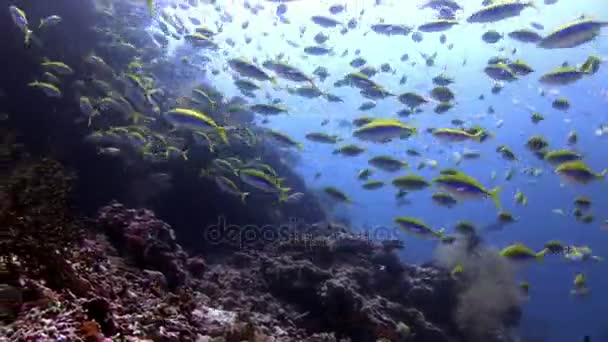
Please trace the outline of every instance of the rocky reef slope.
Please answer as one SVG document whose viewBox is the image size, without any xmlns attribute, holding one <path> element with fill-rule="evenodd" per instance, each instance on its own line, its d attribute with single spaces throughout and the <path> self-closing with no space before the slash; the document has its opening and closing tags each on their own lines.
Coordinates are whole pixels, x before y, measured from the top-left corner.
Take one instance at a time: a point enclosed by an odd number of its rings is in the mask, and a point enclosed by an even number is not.
<svg viewBox="0 0 608 342">
<path fill-rule="evenodd" d="M 15 145 L 10 143 L 3 145 L 3 161 L 17 166 L 3 176 L 0 221 L 8 230 L 2 245 L 3 254 L 0 266 L 1 317 L 5 324 L 0 329 L 0 341 L 360 341 L 510 341 L 505 337 L 509 326 L 517 324 L 519 308 L 509 307 L 495 314 L 505 317 L 485 331 L 472 333 L 457 324 L 454 315 L 458 308 L 461 294 L 469 287 L 450 276 L 449 271 L 432 265 L 413 266 L 401 263 L 394 250 L 400 246 L 392 241 L 374 242 L 352 234 L 344 227 L 326 223 L 285 228 L 278 234 L 253 237 L 235 247 L 227 242 L 225 248 L 213 248 L 212 252 L 201 250 L 196 255 L 187 252 L 178 244 L 174 230 L 149 210 L 128 208 L 116 201 L 101 208 L 94 219 L 85 219 L 73 214 L 69 202 L 72 178 L 57 161 L 31 158 L 12 159 Z"/>
</svg>

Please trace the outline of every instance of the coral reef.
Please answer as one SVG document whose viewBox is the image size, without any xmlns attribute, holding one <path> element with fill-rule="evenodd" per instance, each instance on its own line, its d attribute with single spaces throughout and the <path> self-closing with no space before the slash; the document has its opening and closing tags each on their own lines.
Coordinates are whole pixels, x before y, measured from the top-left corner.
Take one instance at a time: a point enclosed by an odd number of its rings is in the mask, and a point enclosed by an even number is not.
<svg viewBox="0 0 608 342">
<path fill-rule="evenodd" d="M 1 147 L 11 159 L 15 166 L 12 170 L 6 170 L 1 182 L 0 223 L 5 228 L 1 246 L 3 253 L 3 278 L 7 278 L 6 284 L 13 285 L 18 278 L 18 273 L 23 272 L 45 280 L 51 288 L 78 287 L 79 279 L 74 278 L 71 265 L 65 263 L 65 254 L 70 252 L 81 238 L 82 230 L 79 222 L 73 218 L 69 204 L 73 177 L 64 170 L 59 162 L 48 159 L 36 160 L 23 153 L 19 145 L 5 140 Z"/>
<path fill-rule="evenodd" d="M 175 233 L 168 224 L 157 219 L 151 211 L 143 209 L 139 210 L 129 209 L 118 203 L 113 203 L 99 210 L 98 223 L 119 250 L 128 253 L 129 257 L 141 268 L 150 268 L 161 272 L 169 287 L 173 289 L 183 284 L 186 280 L 186 268 L 197 269 L 196 273 L 200 274 L 204 266 L 196 265 L 191 261 L 188 265 L 188 256 L 176 242 Z"/>
<path fill-rule="evenodd" d="M 10 232 L 1 247 L 8 252 L 1 265 L 0 292 L 3 296 L 0 318 L 8 322 L 0 331 L 10 341 L 50 340 L 59 341 L 362 341 L 422 341 L 427 342 L 508 341 L 508 328 L 518 323 L 518 306 L 510 300 L 493 307 L 481 305 L 484 294 L 496 296 L 496 288 L 471 273 L 465 273 L 471 280 L 457 281 L 450 274 L 446 264 L 410 265 L 402 264 L 393 249 L 401 247 L 392 240 L 381 243 L 354 235 L 345 227 L 325 222 L 310 226 L 290 225 L 271 239 L 259 239 L 233 249 L 201 251 L 199 255 L 190 254 L 181 247 L 172 228 L 149 210 L 128 208 L 116 201 L 102 208 L 93 220 L 78 219 L 69 207 L 72 178 L 59 162 L 47 159 L 22 158 L 2 184 L 1 218 Z M 470 271 L 478 275 L 496 267 L 496 262 L 474 263 L 465 256 L 450 252 L 456 260 L 471 263 Z M 470 326 L 481 315 L 487 316 L 483 332 Z"/>
</svg>

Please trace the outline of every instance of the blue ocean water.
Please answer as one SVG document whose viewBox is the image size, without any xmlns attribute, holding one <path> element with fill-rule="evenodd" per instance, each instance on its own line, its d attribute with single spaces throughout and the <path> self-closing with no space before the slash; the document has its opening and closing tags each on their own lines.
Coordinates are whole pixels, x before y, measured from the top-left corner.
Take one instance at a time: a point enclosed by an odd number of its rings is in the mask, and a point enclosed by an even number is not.
<svg viewBox="0 0 608 342">
<path fill-rule="evenodd" d="M 203 79 L 228 97 L 241 95 L 232 82 L 235 75 L 226 64 L 228 59 L 241 57 L 261 63 L 282 54 L 286 62 L 311 75 L 318 66 L 326 67 L 330 75 L 323 83 L 315 77 L 315 84 L 323 91 L 342 97 L 343 103 L 332 103 L 321 98 L 309 99 L 288 94 L 285 89 L 295 84 L 281 80 L 275 89 L 269 82 L 258 82 L 263 89 L 249 103 L 266 103 L 278 98 L 289 110 L 288 114 L 256 119 L 258 125 L 284 132 L 304 145 L 294 167 L 310 189 L 326 202 L 330 202 L 322 187 L 333 186 L 345 192 L 354 203 L 328 205 L 329 216 L 335 219 L 346 218 L 354 229 L 389 232 L 406 243 L 401 255 L 406 262 L 423 263 L 433 259 L 438 242 L 413 236 L 398 229 L 392 221 L 398 216 L 414 216 L 451 234 L 457 221 L 469 220 L 481 229 L 485 243 L 498 250 L 517 241 L 539 251 L 547 241 L 557 239 L 568 245 L 588 245 L 597 256 L 608 258 L 608 233 L 605 222 L 608 218 L 607 181 L 598 181 L 583 185 L 566 182 L 555 174 L 551 165 L 539 159 L 524 146 L 531 135 L 542 135 L 550 142 L 550 149 L 572 148 L 584 155 L 584 161 L 597 173 L 608 167 L 608 137 L 595 135 L 598 126 L 608 123 L 608 73 L 605 60 L 597 73 L 566 86 L 545 86 L 538 82 L 539 76 L 564 64 L 579 65 L 592 55 L 605 59 L 608 53 L 607 27 L 594 41 L 575 48 L 546 50 L 510 39 L 507 32 L 530 27 L 532 22 L 543 24 L 541 35 L 582 16 L 608 20 L 608 2 L 595 0 L 560 0 L 551 6 L 539 1 L 516 17 L 489 24 L 469 24 L 464 18 L 482 7 L 482 0 L 459 0 L 464 11 L 456 13 L 460 23 L 444 33 L 447 43 L 440 43 L 441 33 L 424 33 L 422 41 L 417 43 L 409 36 L 383 36 L 371 31 L 370 26 L 382 22 L 415 27 L 436 18 L 436 11 L 418 8 L 425 1 L 377 0 L 324 1 L 286 0 L 288 24 L 277 19 L 275 8 L 280 2 L 227 0 L 216 2 L 232 18 L 221 20 L 212 6 L 167 9 L 168 13 L 176 13 L 191 31 L 196 27 L 187 17 L 195 16 L 211 27 L 218 21 L 223 29 L 217 40 L 222 45 L 228 37 L 237 43 L 234 48 L 208 53 L 207 70 L 219 70 L 218 74 L 207 73 Z M 608 295 L 602 291 L 608 286 L 607 264 L 569 261 L 559 256 L 547 256 L 543 262 L 516 263 L 517 279 L 530 283 L 529 299 L 525 302 L 521 333 L 525 337 L 558 342 L 582 341 L 583 335 L 590 335 L 593 341 L 608 341 Z M 335 87 L 334 83 L 355 69 L 349 65 L 358 49 L 369 65 L 377 67 L 388 62 L 395 73 L 379 73 L 371 78 L 396 95 L 410 91 L 428 95 L 433 86 L 431 79 L 444 71 L 456 81 L 449 87 L 456 94 L 455 107 L 443 115 L 432 112 L 435 102 L 422 106 L 424 112 L 400 119 L 418 129 L 418 133 L 408 139 L 379 144 L 358 141 L 352 134 L 354 127 L 347 124 L 361 115 L 398 118 L 396 112 L 405 107 L 394 97 L 376 101 L 377 107 L 365 112 L 357 109 L 366 100 L 352 87 Z M 517 220 L 499 229 L 483 230 L 496 225 L 498 210 L 489 198 L 463 201 L 451 208 L 438 206 L 430 198 L 436 187 L 408 193 L 401 204 L 395 197 L 397 190 L 389 184 L 396 176 L 414 173 L 430 180 L 446 167 L 454 167 L 476 178 L 487 188 L 503 187 L 500 198 L 505 209 L 513 213 Z M 488 59 L 495 56 L 520 59 L 533 66 L 534 72 L 506 84 L 500 94 L 492 94 L 490 90 L 494 83 L 484 72 Z M 485 142 L 441 142 L 426 132 L 427 128 L 452 127 L 452 119 L 464 120 L 466 126 L 479 125 L 492 134 Z M 368 159 L 382 153 L 409 162 L 410 168 L 393 174 L 376 169 L 370 179 L 387 182 L 385 187 L 372 191 L 363 189 L 357 173 L 368 166 Z M 358 26 L 341 34 L 341 27 L 323 28 L 310 21 L 312 15 L 330 16 L 328 8 L 337 3 L 345 4 L 345 12 L 331 16 L 344 23 L 356 16 Z M 583 223 L 572 215 L 574 197 L 590 196 L 595 220 L 591 223 Z M 320 32 L 330 36 L 325 45 L 334 51 L 332 55 L 314 56 L 304 54 L 303 47 L 315 45 L 313 37 Z M 334 134 L 343 139 L 336 145 L 315 143 L 304 138 L 310 131 Z M 587 276 L 590 293 L 582 297 L 571 295 L 575 275 L 581 271 Z M 350 143 L 365 147 L 366 152 L 356 157 L 345 157 L 331 153 L 336 147 Z M 454 155 L 467 149 L 479 150 L 480 158 L 456 163 Z M 554 109 L 550 103 L 560 95 L 570 100 L 571 108 L 565 112 Z M 505 35 L 495 44 L 488 44 L 480 37 L 491 28 Z M 508 145 L 518 157 L 517 161 L 504 160 L 496 150 L 499 145 Z M 528 197 L 528 206 L 516 204 L 513 195 L 520 190 Z M 265 9 L 253 15 L 244 3 L 264 5 Z M 542 113 L 546 119 L 535 125 L 530 119 L 532 111 Z M 416 170 L 422 160 L 435 160 L 438 166 Z M 171 40 L 169 53 L 178 52 L 184 41 Z M 578 143 L 568 146 L 567 137 L 572 130 L 578 133 Z M 538 168 L 544 172 L 539 176 L 525 175 L 523 169 Z M 423 55 L 435 55 L 434 66 L 427 66 Z M 409 148 L 419 151 L 422 155 L 414 158 L 405 153 Z M 505 180 L 505 174 L 510 167 L 516 172 L 512 180 Z M 192 84 L 184 84 L 185 93 L 191 92 Z M 404 85 L 399 83 L 403 76 L 408 77 Z M 149 30 L 158 30 L 153 21 Z M 407 52 L 409 61 L 400 61 Z"/>
<path fill-rule="evenodd" d="M 409 37 L 376 35 L 368 27 L 382 17 L 386 23 L 417 25 L 433 18 L 433 11 L 419 10 L 417 2 L 381 1 L 381 6 L 374 6 L 372 1 L 346 1 L 347 11 L 335 18 L 346 21 L 350 14 L 365 10 L 358 28 L 341 35 L 338 28 L 322 29 L 309 21 L 311 15 L 328 15 L 329 2 L 290 2 L 286 15 L 292 24 L 274 27 L 260 15 L 253 17 L 236 3 L 233 12 L 235 21 L 250 20 L 247 31 L 234 30 L 234 36 L 251 36 L 253 44 L 240 46 L 239 55 L 262 60 L 284 52 L 289 63 L 310 74 L 319 65 L 326 67 L 332 75 L 318 87 L 344 98 L 344 103 L 329 103 L 321 99 L 309 99 L 277 95 L 290 110 L 290 115 L 272 117 L 268 125 L 289 134 L 306 145 L 297 168 L 312 189 L 332 185 L 346 192 L 356 202 L 351 205 L 339 205 L 333 208 L 335 217 L 347 217 L 357 227 L 391 227 L 406 244 L 401 256 L 407 261 L 422 262 L 431 259 L 437 242 L 422 239 L 399 232 L 391 221 L 398 215 L 416 216 L 434 227 L 444 227 L 451 232 L 457 220 L 470 220 L 480 228 L 496 223 L 497 210 L 491 200 L 470 200 L 450 208 L 440 207 L 431 202 L 431 189 L 408 193 L 409 204 L 398 205 L 390 182 L 395 176 L 413 172 L 430 179 L 436 176 L 440 168 L 455 167 L 475 177 L 487 188 L 504 187 L 500 197 L 504 207 L 515 215 L 517 221 L 500 230 L 483 234 L 487 243 L 498 249 L 519 241 L 539 251 L 547 240 L 557 239 L 569 245 L 588 245 L 596 255 L 608 257 L 608 232 L 599 228 L 608 215 L 608 200 L 606 182 L 595 182 L 585 185 L 566 183 L 554 173 L 552 167 L 526 149 L 525 143 L 531 135 L 543 135 L 549 141 L 551 149 L 568 148 L 567 137 L 570 131 L 577 131 L 579 139 L 574 148 L 581 153 L 592 169 L 600 171 L 607 167 L 608 138 L 595 136 L 594 130 L 608 119 L 606 90 L 608 72 L 604 65 L 598 73 L 567 86 L 545 87 L 538 82 L 539 76 L 567 62 L 571 65 L 581 64 L 590 55 L 607 56 L 608 44 L 604 34 L 593 42 L 573 49 L 545 50 L 509 39 L 505 33 L 530 26 L 531 21 L 540 23 L 546 28 L 540 32 L 545 35 L 555 28 L 581 16 L 608 16 L 608 3 L 588 0 L 562 1 L 552 5 L 537 4 L 537 9 L 527 9 L 518 17 L 491 24 L 470 24 L 463 22 L 446 32 L 447 44 L 439 44 L 440 33 L 424 34 L 423 42 L 415 43 Z M 524 308 L 522 335 L 543 337 L 545 341 L 580 341 L 586 333 L 600 341 L 608 341 L 608 295 L 602 291 L 608 284 L 606 263 L 576 263 L 554 255 L 541 262 L 517 265 L 517 277 L 530 283 L 530 297 Z M 332 83 L 353 69 L 348 65 L 356 48 L 373 67 L 389 62 L 396 74 L 379 73 L 372 78 L 394 94 L 409 91 L 428 93 L 432 87 L 431 78 L 444 71 L 457 81 L 450 88 L 456 93 L 456 107 L 444 115 L 433 114 L 431 105 L 422 113 L 403 120 L 419 128 L 419 134 L 407 140 L 394 141 L 387 144 L 359 143 L 352 135 L 352 128 L 341 127 L 340 120 L 350 120 L 363 114 L 380 117 L 394 117 L 403 106 L 394 98 L 376 101 L 378 106 L 366 113 L 356 110 L 364 99 L 352 88 L 333 88 Z M 489 93 L 493 83 L 482 71 L 488 59 L 497 55 L 524 60 L 534 68 L 534 72 L 504 86 L 503 92 L 496 95 Z M 493 136 L 485 142 L 441 143 L 423 131 L 428 127 L 451 127 L 450 121 L 455 118 L 487 128 Z M 370 179 L 386 181 L 388 186 L 374 191 L 364 190 L 356 176 L 358 171 L 366 167 L 368 158 L 380 154 L 387 154 L 408 161 L 411 169 L 395 174 L 377 170 Z M 354 158 L 340 157 L 331 153 L 337 147 L 306 141 L 305 134 L 314 131 L 336 134 L 344 139 L 341 143 L 355 143 L 365 147 L 367 152 Z M 330 35 L 328 46 L 336 51 L 336 56 L 304 56 L 302 51 L 287 45 L 285 38 L 305 45 L 314 45 L 312 38 L 320 30 Z M 581 223 L 572 216 L 573 200 L 578 194 L 593 198 L 592 212 L 597 217 L 592 224 Z M 585 272 L 592 293 L 583 299 L 569 294 L 577 272 Z M 454 165 L 453 154 L 466 148 L 480 150 L 481 158 L 474 160 L 464 160 L 459 166 Z M 509 146 L 519 158 L 518 162 L 503 160 L 495 150 L 501 143 Z M 481 35 L 490 28 L 505 34 L 504 39 L 495 44 L 482 42 Z M 553 109 L 550 102 L 562 95 L 571 101 L 572 107 L 566 113 Z M 414 170 L 422 158 L 438 160 L 438 168 Z M 467 14 L 481 7 L 480 0 L 460 1 Z M 512 197 L 519 189 L 530 199 L 527 206 L 517 205 Z M 261 39 L 259 32 L 280 30 L 284 39 Z M 543 175 L 535 177 L 520 173 L 526 167 L 542 168 Z M 430 55 L 437 52 L 434 67 L 427 67 L 419 53 Z M 543 113 L 545 120 L 537 124 L 530 122 L 531 111 Z M 516 174 L 510 182 L 503 179 L 508 167 L 516 169 Z M 410 157 L 405 153 L 409 147 L 422 152 L 422 157 Z M 401 62 L 400 58 L 406 52 L 410 57 L 409 62 Z M 402 75 L 408 76 L 406 85 L 398 84 Z M 553 209 L 562 209 L 567 216 L 556 214 Z M 486 113 L 490 104 L 495 110 L 494 114 Z M 345 50 L 350 51 L 346 57 L 338 57 Z M 321 126 L 324 119 L 330 119 L 329 125 Z M 225 80 L 227 90 L 231 87 L 229 80 Z M 300 27 L 307 29 L 300 37 Z M 453 50 L 446 49 L 451 42 Z M 485 100 L 477 99 L 483 93 Z"/>
</svg>

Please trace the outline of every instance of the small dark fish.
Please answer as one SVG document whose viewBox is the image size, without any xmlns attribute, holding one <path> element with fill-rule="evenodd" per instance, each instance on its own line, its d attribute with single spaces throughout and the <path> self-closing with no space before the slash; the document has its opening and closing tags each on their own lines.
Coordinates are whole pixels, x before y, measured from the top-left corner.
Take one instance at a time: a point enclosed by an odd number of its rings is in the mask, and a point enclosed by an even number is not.
<svg viewBox="0 0 608 342">
<path fill-rule="evenodd" d="M 277 16 L 281 16 L 285 14 L 287 11 L 287 5 L 283 3 L 282 3 L 278 5 L 275 13 L 276 13 Z"/>
<path fill-rule="evenodd" d="M 335 27 L 342 24 L 338 21 L 334 19 L 328 17 L 322 16 L 312 16 L 311 19 L 313 22 L 325 28 Z"/>
<path fill-rule="evenodd" d="M 376 33 L 389 36 L 394 35 L 407 35 L 413 30 L 409 27 L 404 25 L 400 25 L 386 24 L 383 23 L 379 24 L 371 25 L 371 29 Z"/>
<path fill-rule="evenodd" d="M 445 34 L 441 34 L 440 38 L 439 40 L 441 44 L 445 44 L 447 40 L 447 38 Z"/>
<path fill-rule="evenodd" d="M 369 101 L 361 104 L 358 109 L 362 111 L 366 111 L 376 107 L 376 103 Z"/>
<path fill-rule="evenodd" d="M 354 18 L 352 18 L 347 24 L 347 26 L 349 29 L 353 29 L 357 27 L 357 20 Z"/>
<path fill-rule="evenodd" d="M 346 7 L 340 4 L 337 4 L 335 5 L 330 6 L 329 11 L 331 14 L 335 15 L 340 13 L 344 11 Z"/>
<path fill-rule="evenodd" d="M 403 62 L 405 62 L 409 60 L 409 55 L 406 53 L 402 55 L 400 59 Z"/>
<path fill-rule="evenodd" d="M 326 42 L 329 38 L 330 37 L 322 32 L 318 32 L 314 37 L 315 42 L 318 44 L 322 44 Z"/>
<path fill-rule="evenodd" d="M 456 19 L 456 16 L 454 12 L 451 8 L 447 7 L 443 7 L 439 9 L 438 15 L 439 19 L 452 20 Z"/>
<path fill-rule="evenodd" d="M 332 50 L 321 46 L 310 46 L 303 49 L 306 54 L 318 56 L 325 55 L 329 54 L 331 51 Z"/>
<path fill-rule="evenodd" d="M 193 17 L 189 17 L 190 22 L 194 25 L 197 26 L 199 26 L 203 23 L 198 19 Z"/>
<path fill-rule="evenodd" d="M 324 82 L 327 77 L 329 77 L 329 73 L 326 67 L 318 66 L 313 72 L 314 75 L 318 76 L 321 81 Z"/>
<path fill-rule="evenodd" d="M 367 62 L 366 60 L 361 57 L 360 57 L 353 59 L 350 63 L 351 66 L 355 68 L 359 68 L 366 64 Z"/>
<path fill-rule="evenodd" d="M 515 40 L 526 43 L 536 43 L 543 39 L 542 38 L 539 34 L 534 31 L 527 29 L 522 29 L 514 31 L 513 31 L 508 34 L 509 37 Z"/>
<path fill-rule="evenodd" d="M 325 97 L 327 101 L 332 102 L 336 102 L 334 103 L 340 102 L 344 102 L 342 98 L 338 96 L 331 94 L 325 94 Z"/>
<path fill-rule="evenodd" d="M 537 22 L 531 22 L 530 25 L 534 28 L 538 30 L 544 30 L 545 27 L 541 24 Z"/>
<path fill-rule="evenodd" d="M 487 43 L 492 44 L 496 43 L 497 42 L 503 38 L 503 35 L 498 32 L 494 30 L 489 30 L 482 35 L 482 40 Z"/>
<path fill-rule="evenodd" d="M 423 40 L 423 36 L 421 32 L 414 32 L 411 37 L 414 42 L 418 43 L 422 41 Z"/>
<path fill-rule="evenodd" d="M 453 11 L 457 11 L 462 9 L 462 8 L 458 3 L 457 1 L 451 0 L 428 0 L 424 5 L 420 6 L 420 9 L 429 8 L 431 8 L 435 10 L 439 10 L 442 8 L 448 8 L 452 10 Z"/>
<path fill-rule="evenodd" d="M 295 48 L 299 48 L 300 46 L 299 44 L 290 40 L 286 40 L 286 41 L 290 46 Z"/>
</svg>

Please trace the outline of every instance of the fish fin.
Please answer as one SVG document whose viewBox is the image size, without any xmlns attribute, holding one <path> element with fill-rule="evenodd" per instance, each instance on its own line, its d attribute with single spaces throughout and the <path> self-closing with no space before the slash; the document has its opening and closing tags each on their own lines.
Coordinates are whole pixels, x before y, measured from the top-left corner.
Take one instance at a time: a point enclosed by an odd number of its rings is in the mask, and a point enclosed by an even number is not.
<svg viewBox="0 0 608 342">
<path fill-rule="evenodd" d="M 494 189 L 489 191 L 488 194 L 492 199 L 497 207 L 497 208 L 502 209 L 502 205 L 500 201 L 499 195 L 503 188 L 504 187 L 500 186 Z"/>
<path fill-rule="evenodd" d="M 533 8 L 537 11 L 540 11 L 538 6 L 535 1 L 529 1 L 527 4 L 528 6 Z"/>
<path fill-rule="evenodd" d="M 224 143 L 229 144 L 228 138 L 227 137 L 226 132 L 224 127 L 217 127 L 217 131 L 221 139 Z"/>
<path fill-rule="evenodd" d="M 44 23 L 44 19 L 40 19 L 40 23 L 38 27 L 38 29 L 41 29 L 43 27 Z"/>
<path fill-rule="evenodd" d="M 247 192 L 243 192 L 239 195 L 242 202 L 244 205 L 246 202 L 246 200 L 247 196 L 251 193 Z"/>
</svg>

